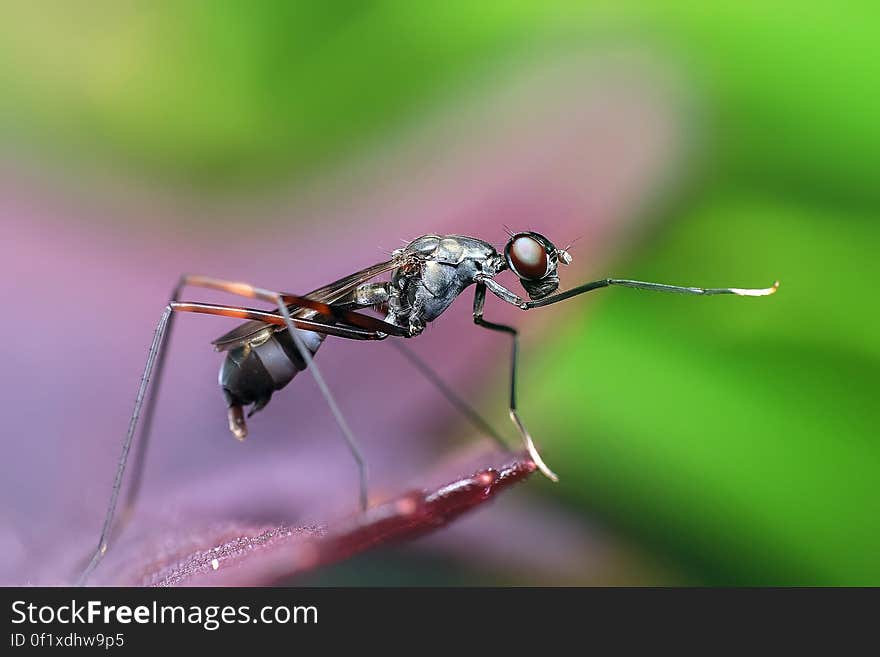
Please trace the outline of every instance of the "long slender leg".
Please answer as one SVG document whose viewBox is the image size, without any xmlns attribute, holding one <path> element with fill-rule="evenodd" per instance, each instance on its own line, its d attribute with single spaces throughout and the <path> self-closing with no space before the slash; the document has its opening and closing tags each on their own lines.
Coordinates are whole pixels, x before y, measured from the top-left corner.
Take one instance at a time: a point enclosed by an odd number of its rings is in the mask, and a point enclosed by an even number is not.
<svg viewBox="0 0 880 657">
<path fill-rule="evenodd" d="M 527 302 L 527 308 L 539 307 L 549 305 L 595 289 L 610 286 L 621 286 L 645 290 L 694 295 L 732 295 L 754 297 L 769 296 L 777 291 L 779 285 L 778 281 L 768 288 L 753 289 L 741 288 L 707 288 L 680 286 L 624 279 L 613 279 L 609 278 L 585 284 L 567 291 L 541 299 Z"/>
<path fill-rule="evenodd" d="M 375 317 L 357 312 L 337 305 L 326 303 L 305 297 L 284 292 L 279 292 L 253 286 L 249 284 L 195 275 L 188 275 L 184 277 L 185 284 L 217 290 L 244 297 L 258 299 L 273 303 L 279 303 L 279 307 L 287 305 L 313 310 L 324 316 L 333 318 L 348 325 L 372 331 L 377 331 L 400 337 L 410 337 L 409 329 L 389 323 Z"/>
<path fill-rule="evenodd" d="M 558 477 L 544 462 L 536 448 L 532 438 L 518 414 L 516 399 L 516 383 L 518 352 L 518 333 L 516 329 L 510 326 L 487 321 L 483 317 L 483 310 L 485 301 L 486 287 L 481 281 L 476 287 L 473 312 L 474 322 L 479 325 L 492 330 L 507 333 L 512 337 L 512 345 L 509 412 L 511 419 L 518 430 L 532 459 L 544 475 L 554 482 L 558 481 Z"/>
<path fill-rule="evenodd" d="M 144 371 L 137 392 L 134 409 L 130 420 L 128 429 L 122 444 L 122 452 L 117 467 L 111 495 L 97 547 L 89 562 L 77 581 L 78 586 L 83 585 L 100 562 L 108 548 L 108 540 L 110 535 L 123 477 L 141 409 L 158 356 L 164 345 L 169 321 L 173 313 L 173 308 L 169 304 L 163 312 L 153 336 Z"/>
<path fill-rule="evenodd" d="M 160 350 L 156 360 L 154 373 L 152 378 L 154 393 L 148 396 L 141 420 L 140 439 L 137 443 L 132 461 L 132 468 L 121 514 L 114 528 L 114 538 L 121 533 L 130 520 L 140 494 L 155 413 L 157 402 L 162 386 L 166 356 L 168 348 Z M 166 327 L 166 345 L 170 345 L 172 338 L 176 314 L 172 312 L 168 319 Z M 185 283 L 182 276 L 172 291 L 169 302 L 177 302 Z"/>
<path fill-rule="evenodd" d="M 170 304 L 175 311 L 189 312 L 230 317 L 241 319 L 254 319 L 286 328 L 290 328 L 284 315 L 277 311 L 265 311 L 256 309 L 227 306 L 207 303 L 187 302 L 174 302 Z M 296 317 L 291 319 L 294 326 L 298 328 L 343 338 L 369 340 L 383 340 L 388 335 L 378 331 L 367 330 L 354 327 L 342 326 L 311 318 L 307 319 Z"/>
<path fill-rule="evenodd" d="M 389 342 L 428 380 L 432 383 L 455 409 L 471 422 L 475 428 L 493 439 L 505 450 L 509 449 L 503 438 L 476 410 L 454 392 L 427 363 L 401 341 L 393 340 Z"/>
<path fill-rule="evenodd" d="M 479 282 L 484 283 L 491 292 L 503 300 L 519 307 L 524 310 L 550 305 L 584 293 L 610 286 L 621 286 L 645 290 L 705 296 L 710 295 L 732 295 L 752 297 L 768 296 L 774 294 L 779 286 L 779 281 L 775 282 L 771 287 L 755 289 L 741 288 L 708 288 L 677 286 L 664 284 L 623 279 L 603 279 L 587 283 L 563 292 L 551 295 L 542 299 L 526 301 L 511 291 L 490 278 L 479 278 Z"/>
<path fill-rule="evenodd" d="M 312 320 L 294 319 L 273 313 L 251 309 L 210 304 L 182 302 L 171 302 L 166 306 L 158 323 L 150 346 L 144 371 L 140 382 L 127 432 L 123 439 L 121 452 L 106 513 L 97 547 L 77 581 L 77 585 L 83 585 L 102 559 L 107 550 L 125 471 L 142 409 L 150 383 L 167 343 L 169 325 L 174 312 L 190 312 L 245 319 L 256 319 L 291 329 L 300 328 L 355 339 L 382 339 L 385 335 L 353 328 L 337 327 Z M 296 332 L 292 330 L 292 335 L 296 336 Z"/>
<path fill-rule="evenodd" d="M 282 296 L 278 294 L 279 309 L 284 318 L 294 343 L 307 367 L 323 395 L 342 433 L 348 447 L 358 467 L 360 502 L 362 510 L 366 510 L 368 505 L 367 466 L 356 440 L 350 428 L 327 385 L 310 352 L 295 329 L 294 321 Z"/>
</svg>

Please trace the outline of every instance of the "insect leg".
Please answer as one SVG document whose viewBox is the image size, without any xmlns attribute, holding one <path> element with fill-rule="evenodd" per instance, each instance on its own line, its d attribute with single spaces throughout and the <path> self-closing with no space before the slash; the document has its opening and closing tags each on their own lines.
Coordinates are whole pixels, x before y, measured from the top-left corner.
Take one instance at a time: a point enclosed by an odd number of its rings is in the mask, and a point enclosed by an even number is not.
<svg viewBox="0 0 880 657">
<path fill-rule="evenodd" d="M 774 294 L 779 286 L 779 281 L 775 282 L 771 287 L 754 289 L 742 288 L 708 288 L 677 286 L 665 284 L 622 279 L 603 279 L 587 283 L 577 287 L 540 299 L 526 301 L 511 291 L 490 278 L 484 277 L 477 280 L 486 285 L 491 292 L 504 301 L 525 310 L 550 305 L 594 290 L 612 286 L 621 286 L 645 290 L 705 296 L 710 295 L 732 295 L 754 297 L 768 296 Z"/>
<path fill-rule="evenodd" d="M 426 362 L 404 343 L 393 339 L 390 344 L 398 350 L 427 380 L 431 382 L 455 409 L 471 422 L 476 429 L 494 439 L 505 451 L 510 449 L 497 431 L 470 405 L 453 391 L 431 367 Z"/>
<path fill-rule="evenodd" d="M 476 284 L 473 312 L 474 323 L 491 330 L 509 334 L 512 338 L 511 370 L 509 410 L 511 419 L 519 432 L 532 459 L 543 474 L 553 481 L 558 481 L 558 477 L 544 462 L 536 448 L 532 438 L 518 414 L 516 400 L 516 381 L 518 354 L 518 333 L 516 329 L 510 326 L 487 321 L 483 317 L 486 290 L 486 286 L 482 281 Z"/>
<path fill-rule="evenodd" d="M 184 277 L 186 284 L 222 291 L 232 294 L 279 304 L 279 306 L 292 306 L 291 310 L 298 308 L 307 308 L 315 311 L 324 316 L 361 329 L 380 332 L 399 337 L 410 337 L 408 329 L 382 320 L 375 317 L 347 309 L 342 305 L 324 302 L 284 292 L 278 292 L 240 282 L 236 282 L 195 275 L 188 275 Z"/>
<path fill-rule="evenodd" d="M 108 544 L 123 477 L 136 429 L 141 409 L 157 359 L 164 345 L 168 327 L 173 311 L 171 305 L 167 305 L 156 328 L 150 347 L 144 371 L 137 392 L 134 409 L 131 416 L 127 432 L 123 439 L 121 454 L 114 479 L 112 491 L 102 527 L 98 545 L 89 562 L 77 581 L 77 586 L 82 586 L 100 562 L 108 548 Z"/>
<path fill-rule="evenodd" d="M 155 412 L 158 398 L 162 388 L 162 383 L 164 376 L 164 366 L 168 349 L 161 349 L 157 357 L 153 377 L 153 393 L 147 397 L 141 420 L 140 439 L 137 443 L 132 461 L 132 469 L 129 478 L 129 483 L 124 500 L 122 513 L 114 529 L 114 537 L 118 535 L 128 523 L 139 498 Z M 178 301 L 181 292 L 186 285 L 185 277 L 181 276 L 173 289 L 169 299 L 170 303 Z M 176 315 L 172 313 L 168 319 L 166 329 L 166 345 L 170 345 L 172 338 Z"/>
<path fill-rule="evenodd" d="M 348 447 L 357 465 L 359 476 L 359 492 L 361 509 L 366 511 L 368 503 L 367 472 L 366 462 L 355 438 L 350 428 L 327 385 L 310 352 L 295 329 L 295 323 L 285 302 L 280 293 L 277 297 L 279 309 L 287 325 L 290 334 L 297 349 L 325 399 L 342 433 Z"/>
<path fill-rule="evenodd" d="M 107 550 L 125 471 L 149 385 L 162 358 L 169 334 L 168 329 L 175 312 L 190 312 L 245 319 L 254 319 L 290 328 L 300 328 L 355 339 L 382 339 L 385 335 L 352 328 L 337 327 L 310 320 L 292 319 L 275 313 L 245 308 L 198 303 L 172 301 L 166 306 L 158 323 L 152 340 L 127 431 L 122 443 L 121 455 L 118 463 L 111 494 L 97 547 L 77 581 L 77 585 L 83 585 L 101 561 Z"/>
<path fill-rule="evenodd" d="M 176 311 L 225 316 L 240 319 L 253 319 L 285 328 L 289 328 L 287 321 L 279 311 L 270 311 L 197 302 L 171 302 L 171 307 Z M 296 317 L 291 319 L 296 328 L 322 333 L 333 336 L 361 340 L 381 340 L 386 338 L 387 334 L 380 332 L 329 323 L 312 318 L 307 319 Z"/>
</svg>

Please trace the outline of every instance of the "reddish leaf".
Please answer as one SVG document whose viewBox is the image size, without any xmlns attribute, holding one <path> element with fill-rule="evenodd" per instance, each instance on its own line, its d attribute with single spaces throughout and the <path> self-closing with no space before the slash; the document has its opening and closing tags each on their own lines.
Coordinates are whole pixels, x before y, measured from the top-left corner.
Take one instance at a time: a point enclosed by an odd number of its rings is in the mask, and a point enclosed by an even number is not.
<svg viewBox="0 0 880 657">
<path fill-rule="evenodd" d="M 442 527 L 464 513 L 492 499 L 512 484 L 525 479 L 536 469 L 534 463 L 523 456 L 498 467 L 489 467 L 436 488 L 412 491 L 335 523 L 297 527 L 282 525 L 254 527 L 246 531 L 207 532 L 194 542 L 201 547 L 169 555 L 121 579 L 131 584 L 164 586 L 185 585 L 231 586 L 238 585 L 269 585 L 324 565 L 344 560 L 375 547 L 412 539 Z"/>
</svg>

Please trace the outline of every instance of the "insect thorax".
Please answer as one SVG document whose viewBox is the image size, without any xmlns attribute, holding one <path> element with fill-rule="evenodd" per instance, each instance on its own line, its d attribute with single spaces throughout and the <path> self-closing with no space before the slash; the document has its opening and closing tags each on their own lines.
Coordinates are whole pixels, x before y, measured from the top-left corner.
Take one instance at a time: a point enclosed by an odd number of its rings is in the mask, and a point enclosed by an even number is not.
<svg viewBox="0 0 880 657">
<path fill-rule="evenodd" d="M 475 276 L 480 273 L 495 275 L 504 265 L 504 260 L 490 244 L 472 237 L 455 235 L 442 236 L 426 235 L 415 239 L 394 255 L 415 255 L 414 265 L 397 268 L 392 276 L 387 321 L 403 326 L 409 326 L 414 333 L 420 332 L 426 323 L 435 319 L 444 312 L 464 289 L 475 282 Z"/>
</svg>

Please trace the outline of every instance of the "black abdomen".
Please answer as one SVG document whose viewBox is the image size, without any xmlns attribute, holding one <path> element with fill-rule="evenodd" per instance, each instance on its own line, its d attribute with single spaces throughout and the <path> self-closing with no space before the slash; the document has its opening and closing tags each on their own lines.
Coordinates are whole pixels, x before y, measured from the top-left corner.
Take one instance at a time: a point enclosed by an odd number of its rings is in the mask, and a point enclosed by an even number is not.
<svg viewBox="0 0 880 657">
<path fill-rule="evenodd" d="M 271 398 L 273 392 L 284 387 L 295 377 L 297 373 L 306 369 L 306 365 L 287 330 L 272 333 L 267 337 L 258 338 L 228 351 L 219 374 L 219 382 L 229 407 L 253 405 L 249 414 L 252 414 L 265 406 Z M 297 333 L 311 353 L 315 355 L 325 336 L 313 332 L 301 330 Z"/>
</svg>

